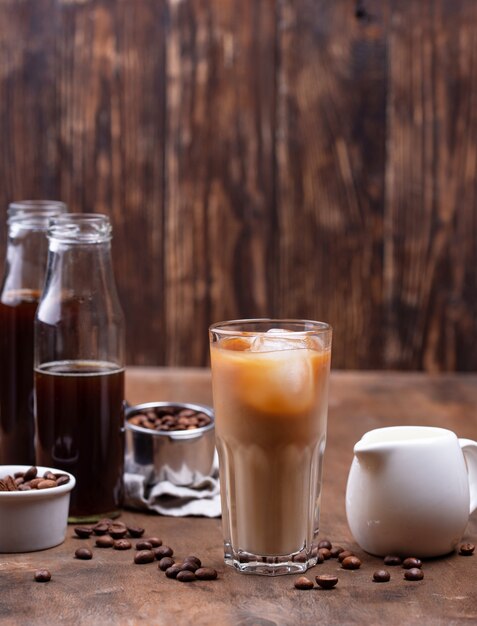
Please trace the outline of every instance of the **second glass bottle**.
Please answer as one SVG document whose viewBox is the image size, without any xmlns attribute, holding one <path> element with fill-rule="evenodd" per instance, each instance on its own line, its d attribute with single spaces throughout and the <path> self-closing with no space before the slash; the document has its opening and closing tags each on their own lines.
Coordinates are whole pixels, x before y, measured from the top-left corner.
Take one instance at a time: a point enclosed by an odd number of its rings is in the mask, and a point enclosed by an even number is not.
<svg viewBox="0 0 477 626">
<path fill-rule="evenodd" d="M 123 494 L 124 434 L 123 413 L 124 391 L 124 320 L 115 285 L 110 252 L 111 226 L 108 216 L 97 214 L 71 214 L 54 220 L 48 232 L 49 248 L 46 282 L 35 320 L 35 403 L 37 463 L 69 471 L 75 475 L 77 483 L 70 502 L 70 521 L 84 521 L 119 515 Z"/>
</svg>

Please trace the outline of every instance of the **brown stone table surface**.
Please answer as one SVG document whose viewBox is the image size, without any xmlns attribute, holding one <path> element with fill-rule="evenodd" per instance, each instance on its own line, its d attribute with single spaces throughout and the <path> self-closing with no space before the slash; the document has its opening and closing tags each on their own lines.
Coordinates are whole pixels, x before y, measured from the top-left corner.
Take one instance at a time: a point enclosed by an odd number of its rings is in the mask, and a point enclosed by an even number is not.
<svg viewBox="0 0 477 626">
<path fill-rule="evenodd" d="M 355 552 L 364 561 L 360 570 L 344 572 L 333 559 L 310 570 L 309 574 L 337 572 L 340 581 L 334 590 L 296 591 L 293 586 L 294 575 L 271 578 L 241 575 L 223 565 L 220 519 L 172 518 L 126 511 L 121 515 L 124 521 L 145 527 L 146 534 L 159 536 L 181 556 L 196 554 L 206 563 L 219 570 L 218 581 L 186 584 L 167 579 L 155 564 L 133 565 L 133 551 L 94 550 L 93 560 L 83 562 L 73 558 L 74 549 L 94 542 L 74 538 L 72 526 L 68 528 L 66 541 L 60 546 L 37 553 L 0 555 L 0 624 L 76 624 L 121 625 L 150 624 L 167 625 L 186 624 L 195 626 L 229 624 L 247 626 L 334 624 L 477 624 L 477 554 L 467 558 L 456 554 L 424 562 L 424 581 L 404 582 L 402 568 L 391 568 L 391 582 L 379 584 L 371 582 L 373 571 L 382 566 L 382 560 L 363 553 L 354 542 L 346 523 L 344 502 L 346 482 L 354 444 L 364 432 L 376 427 L 401 424 L 434 425 L 450 428 L 461 437 L 477 439 L 477 375 L 429 375 L 417 373 L 371 373 L 333 372 L 331 383 L 328 437 L 325 461 L 321 525 L 321 535 Z M 127 399 L 132 403 L 154 400 L 211 402 L 210 375 L 209 370 L 193 369 L 129 368 L 127 379 Z M 34 570 L 46 566 L 52 573 L 52 580 L 44 585 L 33 581 Z M 477 543 L 477 514 L 473 514 L 463 540 Z"/>
</svg>

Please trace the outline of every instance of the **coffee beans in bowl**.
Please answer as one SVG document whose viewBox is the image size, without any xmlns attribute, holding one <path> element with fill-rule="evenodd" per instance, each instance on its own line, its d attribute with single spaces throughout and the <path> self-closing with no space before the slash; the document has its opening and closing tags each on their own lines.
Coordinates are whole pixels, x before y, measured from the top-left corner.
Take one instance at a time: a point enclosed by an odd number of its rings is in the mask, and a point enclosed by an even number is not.
<svg viewBox="0 0 477 626">
<path fill-rule="evenodd" d="M 69 473 L 48 467 L 33 467 L 21 465 L 0 465 L 0 553 L 28 552 L 50 548 L 63 542 L 66 534 L 70 494 L 75 485 L 75 478 Z"/>
<path fill-rule="evenodd" d="M 162 402 L 135 405 L 127 409 L 125 425 L 126 433 L 126 470 L 144 475 L 149 486 L 164 480 L 180 486 L 194 486 L 200 484 L 204 478 L 212 474 L 215 448 L 214 415 L 211 408 L 204 405 Z"/>
</svg>

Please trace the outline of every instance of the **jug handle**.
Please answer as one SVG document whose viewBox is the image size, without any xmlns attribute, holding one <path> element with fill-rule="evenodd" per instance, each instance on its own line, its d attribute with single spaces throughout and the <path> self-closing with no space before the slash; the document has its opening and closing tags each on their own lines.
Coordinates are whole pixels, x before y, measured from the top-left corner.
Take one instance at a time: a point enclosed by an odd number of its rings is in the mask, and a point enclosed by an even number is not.
<svg viewBox="0 0 477 626">
<path fill-rule="evenodd" d="M 469 439 L 459 439 L 459 443 L 465 458 L 469 479 L 470 501 L 470 513 L 477 509 L 477 442 Z"/>
</svg>

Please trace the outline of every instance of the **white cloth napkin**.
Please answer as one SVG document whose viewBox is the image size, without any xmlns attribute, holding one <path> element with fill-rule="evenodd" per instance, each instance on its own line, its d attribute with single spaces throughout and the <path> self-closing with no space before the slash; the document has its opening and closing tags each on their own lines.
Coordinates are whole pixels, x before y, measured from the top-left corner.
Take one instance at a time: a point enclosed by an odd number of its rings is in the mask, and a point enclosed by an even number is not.
<svg viewBox="0 0 477 626">
<path fill-rule="evenodd" d="M 201 483 L 194 487 L 177 486 L 168 481 L 161 481 L 152 486 L 148 485 L 144 476 L 134 472 L 134 465 L 126 463 L 126 471 L 124 475 L 125 503 L 126 507 L 148 511 L 154 511 L 163 515 L 179 517 L 188 516 L 220 517 L 221 513 L 220 492 L 217 459 L 214 464 L 214 471 L 212 475 L 203 479 Z"/>
</svg>

